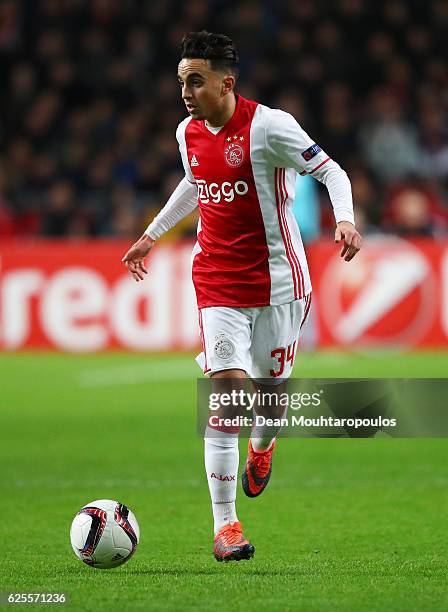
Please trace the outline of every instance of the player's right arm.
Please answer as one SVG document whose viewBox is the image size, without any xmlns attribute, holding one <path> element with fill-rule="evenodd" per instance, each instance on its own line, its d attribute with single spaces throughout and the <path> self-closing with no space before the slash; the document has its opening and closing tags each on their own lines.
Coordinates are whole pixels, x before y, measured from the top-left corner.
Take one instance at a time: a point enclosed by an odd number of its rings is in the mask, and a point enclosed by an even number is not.
<svg viewBox="0 0 448 612">
<path fill-rule="evenodd" d="M 185 172 L 185 176 L 178 185 L 163 208 L 149 225 L 141 237 L 127 252 L 122 259 L 129 271 L 137 282 L 144 279 L 144 275 L 148 273 L 144 261 L 157 239 L 174 226 L 197 207 L 197 186 L 189 165 L 185 147 L 185 142 L 179 133 L 182 123 L 176 133 Z"/>
</svg>

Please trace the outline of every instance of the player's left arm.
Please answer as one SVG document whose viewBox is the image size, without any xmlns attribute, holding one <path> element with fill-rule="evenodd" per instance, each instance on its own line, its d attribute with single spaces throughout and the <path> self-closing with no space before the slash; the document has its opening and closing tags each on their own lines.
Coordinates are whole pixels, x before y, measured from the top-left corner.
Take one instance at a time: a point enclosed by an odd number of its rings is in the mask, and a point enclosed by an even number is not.
<svg viewBox="0 0 448 612">
<path fill-rule="evenodd" d="M 346 173 L 337 163 L 330 159 L 312 175 L 318 180 L 324 184 L 327 188 L 332 205 L 336 222 L 335 241 L 337 243 L 343 242 L 340 255 L 346 261 L 350 261 L 358 252 L 362 245 L 362 238 L 355 225 L 352 195 L 350 181 Z"/>
<path fill-rule="evenodd" d="M 343 241 L 341 256 L 346 261 L 350 261 L 362 247 L 362 237 L 356 229 L 355 224 L 351 186 L 347 173 L 316 144 L 290 114 L 280 110 L 270 110 L 266 126 L 266 144 L 268 155 L 275 166 L 293 168 L 301 175 L 309 174 L 324 184 L 327 188 L 332 205 L 336 222 L 335 239 L 336 244 Z"/>
</svg>

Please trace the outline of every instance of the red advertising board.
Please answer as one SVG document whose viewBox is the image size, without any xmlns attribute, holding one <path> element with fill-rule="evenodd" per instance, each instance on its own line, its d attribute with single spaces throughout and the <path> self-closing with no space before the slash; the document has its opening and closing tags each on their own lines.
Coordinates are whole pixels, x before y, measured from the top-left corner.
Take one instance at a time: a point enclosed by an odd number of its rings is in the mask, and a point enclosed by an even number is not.
<svg viewBox="0 0 448 612">
<path fill-rule="evenodd" d="M 80 352 L 89 352 L 120 348 L 140 351 L 190 349 L 197 347 L 199 340 L 195 299 L 190 276 L 191 244 L 157 245 L 149 259 L 150 275 L 137 284 L 125 270 L 120 259 L 129 246 L 128 242 L 78 241 L 45 241 L 31 242 L 13 241 L 0 244 L 0 349 L 10 351 L 36 348 Z M 338 257 L 339 247 L 330 241 L 320 241 L 307 249 L 314 290 L 313 299 L 315 334 L 321 346 L 364 347 L 399 347 L 448 346 L 448 242 L 421 241 L 414 242 L 382 237 L 367 240 L 363 249 L 352 262 L 346 263 Z"/>
<path fill-rule="evenodd" d="M 144 282 L 135 283 L 120 260 L 129 247 L 129 243 L 93 241 L 73 242 L 62 241 L 58 242 L 12 242 L 0 246 L 0 349 L 15 350 L 25 348 L 51 348 L 75 352 L 88 352 L 119 348 L 135 350 L 165 350 L 190 349 L 198 345 L 197 316 L 193 287 L 190 278 L 190 263 L 191 243 L 168 247 L 159 244 L 150 256 L 150 273 Z"/>
<path fill-rule="evenodd" d="M 319 344 L 324 346 L 361 347 L 401 347 L 448 346 L 448 243 L 429 240 L 410 241 L 397 238 L 381 236 L 377 238 L 368 238 L 359 254 L 350 262 L 345 262 L 338 256 L 333 243 L 319 242 L 308 250 L 313 287 L 313 295 L 318 324 Z"/>
</svg>

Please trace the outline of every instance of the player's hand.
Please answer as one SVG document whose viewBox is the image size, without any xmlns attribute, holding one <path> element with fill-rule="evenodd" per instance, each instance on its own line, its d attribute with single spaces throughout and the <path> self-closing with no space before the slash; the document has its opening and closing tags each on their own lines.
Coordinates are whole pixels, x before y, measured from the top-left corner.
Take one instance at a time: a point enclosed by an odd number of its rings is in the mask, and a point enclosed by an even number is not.
<svg viewBox="0 0 448 612">
<path fill-rule="evenodd" d="M 153 246 L 155 241 L 146 234 L 143 235 L 127 252 L 124 256 L 121 261 L 124 262 L 127 268 L 137 282 L 144 279 L 144 275 L 149 273 L 148 272 L 143 261 Z"/>
<path fill-rule="evenodd" d="M 335 242 L 338 243 L 343 239 L 344 243 L 340 254 L 348 263 L 358 252 L 362 245 L 362 238 L 361 236 L 353 224 L 347 221 L 338 222 L 335 232 Z"/>
</svg>

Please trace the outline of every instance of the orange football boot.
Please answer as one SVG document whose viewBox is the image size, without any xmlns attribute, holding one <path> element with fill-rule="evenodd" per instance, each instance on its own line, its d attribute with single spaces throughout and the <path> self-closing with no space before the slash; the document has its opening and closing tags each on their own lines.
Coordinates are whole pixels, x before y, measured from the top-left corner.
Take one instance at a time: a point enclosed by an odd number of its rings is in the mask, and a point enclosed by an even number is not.
<svg viewBox="0 0 448 612">
<path fill-rule="evenodd" d="M 242 474 L 242 484 L 245 494 L 250 497 L 255 497 L 261 494 L 268 484 L 272 470 L 272 455 L 276 444 L 275 440 L 267 451 L 255 452 L 252 446 L 251 440 L 249 438 L 248 450 L 248 454 L 245 468 Z"/>
<path fill-rule="evenodd" d="M 255 550 L 254 546 L 243 536 L 242 530 L 242 526 L 240 522 L 236 522 L 231 524 L 226 525 L 219 530 L 215 536 L 213 552 L 216 560 L 220 562 L 237 561 L 244 559 L 248 560 L 254 556 Z"/>
</svg>

